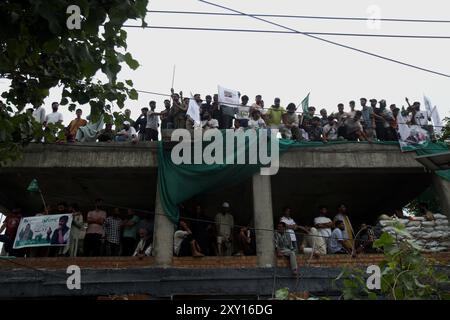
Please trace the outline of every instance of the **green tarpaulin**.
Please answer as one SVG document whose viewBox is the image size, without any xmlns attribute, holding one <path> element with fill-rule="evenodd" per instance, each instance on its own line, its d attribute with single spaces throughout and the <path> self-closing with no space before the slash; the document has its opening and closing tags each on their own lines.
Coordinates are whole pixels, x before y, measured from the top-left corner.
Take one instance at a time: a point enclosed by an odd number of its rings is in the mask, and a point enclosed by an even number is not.
<svg viewBox="0 0 450 320">
<path fill-rule="evenodd" d="M 158 147 L 158 180 L 160 188 L 160 198 L 163 210 L 169 218 L 174 224 L 178 223 L 179 216 L 178 205 L 196 195 L 206 192 L 215 191 L 241 182 L 249 178 L 261 168 L 260 164 L 251 165 L 223 164 L 173 164 L 171 157 L 171 151 L 164 148 L 164 143 L 160 141 Z M 280 154 L 292 148 L 322 147 L 324 148 L 334 145 L 355 143 L 360 144 L 367 144 L 370 142 L 361 142 L 337 141 L 325 143 L 319 142 L 298 142 L 291 140 L 280 139 L 279 144 Z M 415 151 L 418 155 L 442 152 L 449 149 L 444 143 L 430 143 Z M 450 170 L 437 172 L 443 178 L 450 180 Z M 372 144 L 391 145 L 399 145 L 399 142 L 372 142 Z M 250 146 L 247 142 L 245 152 L 248 152 Z M 234 151 L 234 160 L 238 156 Z"/>
<path fill-rule="evenodd" d="M 428 155 L 446 152 L 450 150 L 447 144 L 442 142 L 437 142 L 435 143 L 428 143 L 425 147 L 417 149 L 416 151 L 417 155 Z M 435 172 L 435 173 L 441 177 L 449 181 L 450 181 L 450 170 L 439 170 Z"/>
</svg>

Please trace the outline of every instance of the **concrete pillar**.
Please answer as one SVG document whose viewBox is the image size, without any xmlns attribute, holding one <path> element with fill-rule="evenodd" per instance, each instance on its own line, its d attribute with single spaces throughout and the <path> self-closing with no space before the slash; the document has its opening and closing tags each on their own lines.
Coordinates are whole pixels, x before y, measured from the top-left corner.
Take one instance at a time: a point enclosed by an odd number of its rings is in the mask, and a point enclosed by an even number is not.
<svg viewBox="0 0 450 320">
<path fill-rule="evenodd" d="M 446 180 L 435 174 L 433 174 L 433 187 L 436 192 L 438 196 L 442 213 L 443 214 L 450 218 L 450 181 Z"/>
<path fill-rule="evenodd" d="M 256 233 L 256 246 L 258 266 L 261 267 L 273 267 L 275 260 L 275 252 L 273 238 L 273 232 L 268 230 L 273 230 L 273 216 L 272 205 L 271 182 L 271 176 L 267 175 L 263 176 L 258 173 L 253 176 L 253 196 L 254 218 Z"/>
<path fill-rule="evenodd" d="M 154 236 L 154 249 L 155 261 L 157 266 L 166 267 L 170 266 L 172 264 L 173 250 L 173 238 L 174 230 L 175 226 L 164 213 L 160 200 L 159 191 L 159 183 L 158 185 L 156 194 L 155 207 Z"/>
</svg>

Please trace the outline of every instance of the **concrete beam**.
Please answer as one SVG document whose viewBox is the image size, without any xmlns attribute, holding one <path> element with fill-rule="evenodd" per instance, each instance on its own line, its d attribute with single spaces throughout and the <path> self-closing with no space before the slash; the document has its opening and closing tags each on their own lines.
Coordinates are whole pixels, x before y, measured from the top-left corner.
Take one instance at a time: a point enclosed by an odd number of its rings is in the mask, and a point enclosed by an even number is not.
<svg viewBox="0 0 450 320">
<path fill-rule="evenodd" d="M 258 267 L 272 267 L 275 262 L 275 252 L 273 240 L 273 232 L 270 232 L 273 228 L 272 193 L 271 188 L 271 177 L 258 174 L 253 175 L 253 196 L 254 218 L 256 233 L 256 248 L 258 260 Z"/>
<path fill-rule="evenodd" d="M 156 266 L 164 267 L 168 267 L 172 264 L 173 250 L 173 245 L 174 225 L 165 214 L 160 201 L 159 183 L 158 185 L 156 194 L 155 205 L 155 210 L 154 233 L 154 250 L 155 260 Z"/>
<path fill-rule="evenodd" d="M 0 270 L 0 298 L 17 298 L 68 297 L 88 297 L 129 294 L 150 294 L 154 299 L 196 295 L 231 297 L 245 297 L 255 299 L 259 297 L 270 297 L 277 289 L 287 287 L 293 291 L 325 292 L 330 293 L 335 291 L 331 285 L 333 279 L 341 272 L 340 268 L 301 268 L 300 273 L 301 281 L 291 275 L 289 268 L 281 268 L 276 270 L 276 282 L 274 286 L 274 268 L 229 268 L 225 269 L 205 268 L 200 269 L 184 268 L 151 268 L 119 269 L 106 269 L 100 270 L 90 269 L 82 270 L 81 290 L 68 290 L 66 283 L 67 275 L 65 270 L 45 271 L 23 270 L 12 275 L 11 271 Z"/>
<path fill-rule="evenodd" d="M 433 174 L 433 187 L 436 192 L 438 196 L 442 213 L 443 214 L 450 218 L 450 181 L 446 180 L 435 174 Z"/>
<path fill-rule="evenodd" d="M 31 144 L 25 149 L 23 158 L 5 166 L 0 171 L 12 170 L 22 168 L 136 168 L 157 168 L 157 142 L 141 142 L 135 145 L 128 143 L 93 143 L 54 145 Z M 414 153 L 402 153 L 396 145 L 361 144 L 354 143 L 350 144 L 334 145 L 318 147 L 292 148 L 280 156 L 280 168 L 384 168 L 423 169 L 422 165 L 416 161 Z"/>
<path fill-rule="evenodd" d="M 135 145 L 126 142 L 122 143 L 110 142 L 112 143 L 83 143 L 56 145 L 30 144 L 24 151 L 23 157 L 19 160 L 7 164 L 2 170 L 10 168 L 91 168 L 95 167 L 104 168 L 122 168 L 157 167 L 157 144 L 154 142 L 142 142 Z"/>
<path fill-rule="evenodd" d="M 380 168 L 386 169 L 391 168 L 398 168 L 423 169 L 423 166 L 415 160 L 415 153 L 402 153 L 397 145 L 363 144 L 354 143 L 350 144 L 334 145 L 310 148 L 294 148 L 282 154 L 280 158 L 280 168 L 303 168 L 307 169 L 314 168 L 334 168 L 338 169 L 353 168 L 369 169 Z"/>
</svg>

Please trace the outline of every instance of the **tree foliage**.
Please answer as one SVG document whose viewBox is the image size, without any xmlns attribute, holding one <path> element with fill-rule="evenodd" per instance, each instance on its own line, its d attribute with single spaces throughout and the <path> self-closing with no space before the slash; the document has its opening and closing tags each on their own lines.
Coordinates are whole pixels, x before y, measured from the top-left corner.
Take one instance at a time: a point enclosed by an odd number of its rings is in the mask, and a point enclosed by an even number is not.
<svg viewBox="0 0 450 320">
<path fill-rule="evenodd" d="M 49 94 L 50 89 L 57 86 L 62 88 L 62 96 L 60 104 L 72 111 L 79 105 L 89 104 L 91 108 L 91 116 L 95 119 L 108 110 L 107 103 L 115 103 L 122 109 L 127 98 L 137 99 L 138 95 L 130 79 L 123 82 L 117 80 L 123 64 L 127 64 L 133 70 L 139 67 L 139 63 L 127 51 L 127 32 L 121 28 L 128 19 L 140 19 L 145 26 L 144 21 L 148 0 L 33 0 L 15 1 L 7 0 L 0 2 L 0 77 L 8 79 L 10 83 L 9 90 L 1 93 L 0 104 L 0 162 L 9 158 L 14 158 L 21 144 L 27 141 L 21 139 L 28 134 L 17 134 L 31 119 L 30 115 L 23 117 L 21 113 L 27 105 L 40 106 Z M 81 10 L 81 28 L 70 30 L 67 26 L 68 15 L 67 8 L 71 5 L 77 5 Z M 104 84 L 93 77 L 104 74 L 109 80 Z"/>
<path fill-rule="evenodd" d="M 336 282 L 340 284 L 344 299 L 377 299 L 379 296 L 385 299 L 400 300 L 423 299 L 449 299 L 448 287 L 450 283 L 447 276 L 441 273 L 436 270 L 436 262 L 423 256 L 418 247 L 413 244 L 411 236 L 401 224 L 394 225 L 395 235 L 387 233 L 383 233 L 381 237 L 374 242 L 374 247 L 383 249 L 385 258 L 379 265 L 381 272 L 381 286 L 380 290 L 372 291 L 367 288 L 364 271 L 360 269 L 346 269 L 337 277 Z"/>
<path fill-rule="evenodd" d="M 447 118 L 444 118 L 444 127 L 442 130 L 442 136 L 440 137 L 440 141 L 447 142 L 445 141 L 450 141 L 450 119 L 449 117 L 445 117 Z"/>
</svg>

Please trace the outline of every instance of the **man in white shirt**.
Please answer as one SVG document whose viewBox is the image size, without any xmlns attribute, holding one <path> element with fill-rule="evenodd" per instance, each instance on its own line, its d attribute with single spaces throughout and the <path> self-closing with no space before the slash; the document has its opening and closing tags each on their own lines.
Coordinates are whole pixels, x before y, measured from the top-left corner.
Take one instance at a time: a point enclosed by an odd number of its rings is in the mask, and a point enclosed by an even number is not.
<svg viewBox="0 0 450 320">
<path fill-rule="evenodd" d="M 248 122 L 248 127 L 252 129 L 257 129 L 266 128 L 266 124 L 264 120 L 261 118 L 261 114 L 259 110 L 253 110 L 251 114 L 251 118 Z"/>
<path fill-rule="evenodd" d="M 241 105 L 237 107 L 236 118 L 240 123 L 240 127 L 245 128 L 247 128 L 250 117 L 250 106 L 247 105 L 249 100 L 248 96 L 244 95 L 240 98 L 242 102 Z"/>
<path fill-rule="evenodd" d="M 219 127 L 219 123 L 217 119 L 213 119 L 208 111 L 204 111 L 202 118 L 201 125 L 202 127 L 205 131 L 211 129 L 218 129 Z"/>
<path fill-rule="evenodd" d="M 148 111 L 146 116 L 147 118 L 145 130 L 145 140 L 148 141 L 158 141 L 158 136 L 159 120 L 158 116 L 162 115 L 161 114 L 155 112 L 156 106 L 156 102 L 154 101 L 150 101 L 149 105 L 150 107 L 150 111 Z"/>
<path fill-rule="evenodd" d="M 45 122 L 46 118 L 46 114 L 45 109 L 41 106 L 37 106 L 39 107 L 36 107 L 32 114 L 35 119 L 38 123 L 42 124 Z"/>
<path fill-rule="evenodd" d="M 291 238 L 292 245 L 296 252 L 298 252 L 298 248 L 296 235 L 294 231 L 298 229 L 298 227 L 296 223 L 291 217 L 291 208 L 286 206 L 283 210 L 283 215 L 280 219 L 280 223 L 281 222 L 285 223 L 287 231 Z"/>
<path fill-rule="evenodd" d="M 138 140 L 138 136 L 136 131 L 134 127 L 132 127 L 129 121 L 124 121 L 123 126 L 124 126 L 122 130 L 116 134 L 116 141 L 121 142 L 129 141 L 135 143 L 137 143 Z"/>
<path fill-rule="evenodd" d="M 175 256 L 186 256 L 201 257 L 205 255 L 201 253 L 201 249 L 195 239 L 193 239 L 192 232 L 189 227 L 188 223 L 184 220 L 180 218 L 179 225 L 179 229 L 174 234 L 174 252 Z"/>
<path fill-rule="evenodd" d="M 231 256 L 232 252 L 232 238 L 233 234 L 234 220 L 233 216 L 229 213 L 230 209 L 230 206 L 228 202 L 223 202 L 221 212 L 216 215 L 215 218 L 217 236 L 218 256 Z"/>
<path fill-rule="evenodd" d="M 58 113 L 59 103 L 57 102 L 53 102 L 52 105 L 52 113 L 48 114 L 45 118 L 45 125 L 49 124 L 53 124 L 62 123 L 63 121 L 63 116 L 59 111 Z"/>
<path fill-rule="evenodd" d="M 52 105 L 52 113 L 46 115 L 45 120 L 43 124 L 45 127 L 45 131 L 51 135 L 55 137 L 58 137 L 58 133 L 59 129 L 57 128 L 51 128 L 47 125 L 51 124 L 54 125 L 58 124 L 62 124 L 63 120 L 63 115 L 59 112 L 58 111 L 59 103 L 57 102 L 53 102 Z M 47 137 L 44 139 L 47 141 L 54 142 L 54 140 Z"/>
<path fill-rule="evenodd" d="M 136 257 L 142 258 L 146 256 L 151 256 L 152 250 L 152 240 L 149 234 L 149 231 L 145 228 L 140 228 L 139 231 L 140 240 L 137 246 L 133 255 L 134 256 L 138 256 Z"/>
<path fill-rule="evenodd" d="M 323 141 L 325 142 L 330 141 L 334 141 L 338 139 L 338 128 L 337 123 L 334 117 L 333 116 L 329 116 L 328 118 L 328 122 L 323 128 Z"/>
<path fill-rule="evenodd" d="M 428 112 L 426 111 L 417 109 L 415 113 L 414 114 L 414 119 L 416 124 L 423 127 L 428 125 L 431 118 Z"/>
<path fill-rule="evenodd" d="M 421 111 L 420 108 L 420 102 L 415 102 L 411 105 L 408 98 L 404 98 L 408 104 L 409 108 L 412 112 L 410 120 L 411 124 L 415 124 L 423 127 L 428 125 L 429 121 L 431 121 L 431 115 L 426 111 Z"/>
<path fill-rule="evenodd" d="M 326 206 L 322 205 L 320 206 L 319 207 L 319 211 L 318 215 L 314 218 L 314 225 L 318 232 L 318 234 L 321 238 L 319 242 L 315 242 L 320 246 L 319 250 L 323 253 L 324 249 L 326 254 L 326 251 L 327 245 L 329 242 L 330 237 L 332 232 L 331 229 L 333 225 L 333 223 L 331 219 L 327 217 L 328 213 L 328 209 Z"/>
</svg>

